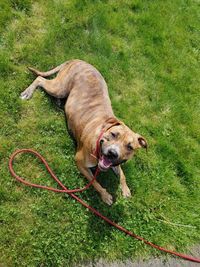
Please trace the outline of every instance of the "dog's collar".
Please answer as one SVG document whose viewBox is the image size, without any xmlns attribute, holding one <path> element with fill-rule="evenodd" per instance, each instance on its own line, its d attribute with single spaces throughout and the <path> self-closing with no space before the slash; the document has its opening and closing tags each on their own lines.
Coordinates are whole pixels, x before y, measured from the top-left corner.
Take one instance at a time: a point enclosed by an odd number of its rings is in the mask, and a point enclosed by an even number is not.
<svg viewBox="0 0 200 267">
<path fill-rule="evenodd" d="M 120 124 L 120 123 L 116 118 L 112 117 L 110 118 L 109 118 L 104 122 L 102 130 L 101 130 L 96 142 L 96 147 L 94 151 L 91 155 L 97 159 L 101 158 L 100 157 L 101 151 L 100 145 L 100 141 L 104 133 L 112 127 Z"/>
</svg>

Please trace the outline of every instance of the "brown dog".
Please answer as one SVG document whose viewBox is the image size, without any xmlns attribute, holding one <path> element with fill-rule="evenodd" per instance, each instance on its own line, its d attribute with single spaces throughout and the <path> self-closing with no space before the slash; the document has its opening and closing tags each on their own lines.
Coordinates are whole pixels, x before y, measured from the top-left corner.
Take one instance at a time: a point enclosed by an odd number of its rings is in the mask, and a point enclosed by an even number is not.
<svg viewBox="0 0 200 267">
<path fill-rule="evenodd" d="M 65 109 L 69 129 L 72 133 L 77 142 L 77 152 L 75 158 L 78 167 L 81 173 L 90 181 L 93 177 L 90 167 L 98 166 L 101 170 L 105 171 L 112 168 L 115 173 L 120 176 L 120 180 L 123 196 L 127 197 L 131 196 L 124 174 L 120 166 L 120 164 L 126 161 L 132 157 L 136 149 L 142 147 L 147 148 L 147 142 L 143 137 L 129 129 L 124 123 L 116 119 L 114 115 L 108 93 L 106 82 L 102 76 L 92 65 L 80 60 L 71 60 L 47 72 L 41 72 L 32 68 L 29 69 L 38 76 L 34 81 L 21 95 L 21 99 L 29 99 L 37 87 L 41 87 L 49 94 L 57 98 L 67 98 Z M 96 181 L 92 184 L 100 194 L 103 201 L 109 205 L 113 203 L 112 196 Z M 100 157 L 97 159 L 91 155 L 95 149 L 97 140 L 103 128 L 105 132 L 99 141 L 100 149 Z M 48 80 L 44 78 L 56 73 L 58 73 L 55 79 Z"/>
</svg>

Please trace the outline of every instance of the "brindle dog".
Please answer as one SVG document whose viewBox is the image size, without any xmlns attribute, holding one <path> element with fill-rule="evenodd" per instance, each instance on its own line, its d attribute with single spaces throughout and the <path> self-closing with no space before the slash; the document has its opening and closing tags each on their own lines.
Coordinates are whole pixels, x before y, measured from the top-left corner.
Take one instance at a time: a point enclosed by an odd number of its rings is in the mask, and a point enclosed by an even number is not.
<svg viewBox="0 0 200 267">
<path fill-rule="evenodd" d="M 145 138 L 129 129 L 126 125 L 115 117 L 112 109 L 107 87 L 105 80 L 96 68 L 89 64 L 81 60 L 70 60 L 51 70 L 46 72 L 41 72 L 32 68 L 28 68 L 38 76 L 33 82 L 21 95 L 21 99 L 30 99 L 37 87 L 41 87 L 49 94 L 57 98 L 67 98 L 65 106 L 65 111 L 67 118 L 68 127 L 77 142 L 77 150 L 75 158 L 77 166 L 82 174 L 90 181 L 93 177 L 90 167 L 98 166 L 101 170 L 105 171 L 111 168 L 120 178 L 123 197 L 127 197 L 132 196 L 127 185 L 125 176 L 120 166 L 120 164 L 126 161 L 132 157 L 137 149 L 141 147 L 147 148 L 147 143 Z M 109 205 L 113 203 L 112 197 L 96 180 L 93 184 L 94 188 L 99 192 L 103 201 Z M 100 141 L 100 156 L 97 160 L 92 154 L 95 149 L 97 140 L 103 128 L 105 131 Z M 48 80 L 44 78 L 56 73 L 58 73 L 54 79 Z"/>
</svg>

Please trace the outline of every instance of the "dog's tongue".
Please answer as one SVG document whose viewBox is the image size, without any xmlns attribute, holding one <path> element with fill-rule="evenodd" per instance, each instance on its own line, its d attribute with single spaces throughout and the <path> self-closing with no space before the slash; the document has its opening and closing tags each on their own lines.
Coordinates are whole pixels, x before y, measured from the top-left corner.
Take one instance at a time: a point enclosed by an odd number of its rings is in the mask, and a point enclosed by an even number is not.
<svg viewBox="0 0 200 267">
<path fill-rule="evenodd" d="M 102 156 L 103 163 L 106 167 L 110 167 L 112 163 L 110 160 L 103 156 L 103 158 Z"/>
<path fill-rule="evenodd" d="M 100 169 L 104 169 L 107 170 L 112 164 L 112 162 L 103 155 L 102 155 L 99 160 L 99 165 Z"/>
</svg>

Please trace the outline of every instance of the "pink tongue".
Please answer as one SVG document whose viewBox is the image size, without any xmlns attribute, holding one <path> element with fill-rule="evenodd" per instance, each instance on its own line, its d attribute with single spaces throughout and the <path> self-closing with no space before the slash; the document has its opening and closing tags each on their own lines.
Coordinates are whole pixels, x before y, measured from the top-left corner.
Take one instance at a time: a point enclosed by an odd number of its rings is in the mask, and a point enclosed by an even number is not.
<svg viewBox="0 0 200 267">
<path fill-rule="evenodd" d="M 107 168 L 111 166 L 112 164 L 112 162 L 108 159 L 106 157 L 102 156 L 102 158 L 101 158 L 104 166 Z"/>
</svg>

